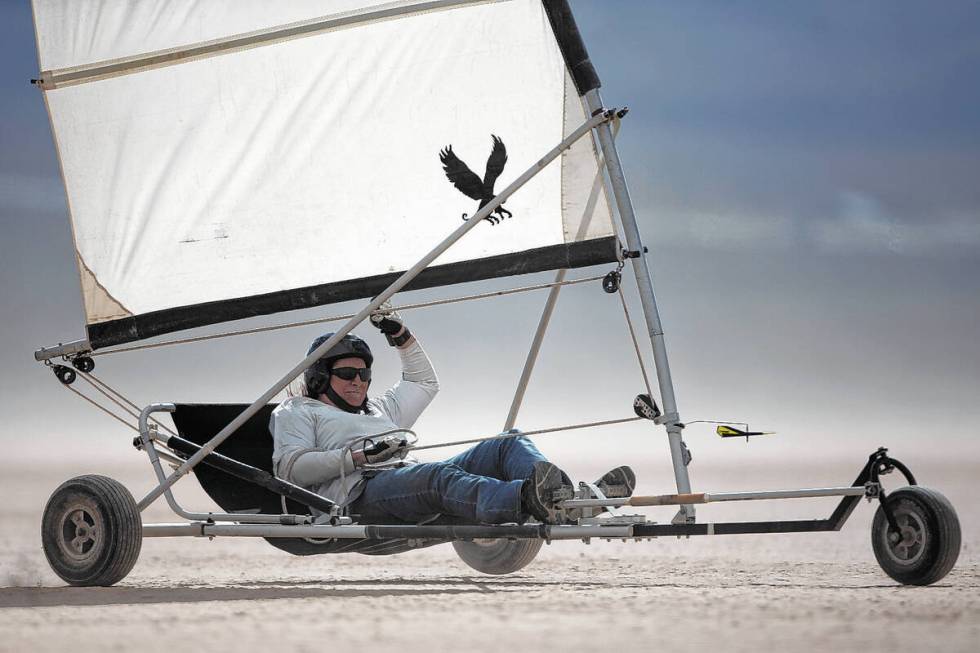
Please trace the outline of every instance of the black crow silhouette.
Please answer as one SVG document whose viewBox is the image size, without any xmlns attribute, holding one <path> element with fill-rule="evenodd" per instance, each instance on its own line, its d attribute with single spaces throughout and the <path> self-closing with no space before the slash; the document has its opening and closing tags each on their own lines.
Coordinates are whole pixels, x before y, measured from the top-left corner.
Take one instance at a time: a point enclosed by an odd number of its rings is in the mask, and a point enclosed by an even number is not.
<svg viewBox="0 0 980 653">
<path fill-rule="evenodd" d="M 502 140 L 492 134 L 493 147 L 487 162 L 485 175 L 482 181 L 469 167 L 456 156 L 451 145 L 440 151 L 440 158 L 446 175 L 450 182 L 461 192 L 471 198 L 480 201 L 479 210 L 494 199 L 494 185 L 496 180 L 502 172 L 507 160 L 506 149 Z M 495 225 L 506 217 L 511 217 L 513 213 L 503 208 L 502 203 L 489 215 L 485 219 Z M 461 217 L 464 221 L 468 220 L 468 215 L 464 213 Z"/>
</svg>

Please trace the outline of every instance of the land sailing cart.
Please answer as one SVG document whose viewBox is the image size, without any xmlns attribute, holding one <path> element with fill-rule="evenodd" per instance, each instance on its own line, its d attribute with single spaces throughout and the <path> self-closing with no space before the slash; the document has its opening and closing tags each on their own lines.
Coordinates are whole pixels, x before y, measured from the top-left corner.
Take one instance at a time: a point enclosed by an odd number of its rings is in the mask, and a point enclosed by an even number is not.
<svg viewBox="0 0 980 653">
<path fill-rule="evenodd" d="M 72 585 L 112 585 L 133 569 L 144 537 L 258 536 L 298 556 L 346 551 L 380 555 L 450 541 L 466 564 L 486 573 L 511 573 L 532 561 L 544 541 L 838 531 L 863 497 L 878 502 L 872 526 L 873 552 L 884 571 L 900 583 L 926 585 L 942 579 L 956 563 L 961 534 L 955 510 L 940 493 L 917 485 L 912 472 L 882 448 L 872 454 L 847 486 L 776 491 L 692 492 L 685 444 L 652 282 L 614 136 L 627 110 L 605 107 L 596 74 L 565 0 L 464 0 L 338 1 L 326 16 L 321 2 L 242 3 L 225 0 L 172 7 L 167 3 L 100 4 L 33 0 L 41 77 L 66 189 L 86 315 L 86 338 L 35 352 L 64 385 L 138 431 L 134 445 L 148 456 L 159 483 L 138 502 L 117 480 L 93 475 L 73 478 L 56 489 L 43 512 L 43 548 L 55 573 Z M 660 402 L 649 388 L 633 401 L 635 416 L 528 433 L 647 420 L 666 433 L 678 493 L 658 496 L 608 497 L 589 483 L 555 498 L 563 509 L 584 509 L 576 523 L 556 525 L 362 524 L 325 498 L 273 475 L 268 420 L 273 398 L 345 335 L 403 291 L 556 270 L 555 281 L 429 304 L 533 290 L 549 293 L 506 423 L 497 437 L 514 437 L 514 424 L 559 292 L 566 284 L 595 283 L 620 296 L 641 365 L 646 341 L 634 332 L 621 286 L 626 265 L 633 271 L 656 371 Z M 344 320 L 335 333 L 249 405 L 136 405 L 93 373 L 98 356 L 213 337 L 160 340 L 169 332 L 357 299 L 370 299 L 356 314 L 307 322 Z M 710 502 L 841 496 L 834 513 L 821 520 L 699 523 L 694 505 Z M 192 471 L 223 512 L 191 512 L 178 504 L 170 488 Z M 143 524 L 140 512 L 162 495 L 183 523 Z M 650 506 L 679 506 L 670 524 L 616 510 Z M 601 265 L 616 267 L 591 278 L 567 279 L 568 270 Z M 881 477 L 897 469 L 908 485 L 886 493 Z M 720 425 L 722 437 L 752 437 L 748 428 Z M 468 166 L 490 151 L 483 178 Z M 72 384 L 87 381 L 87 395 Z M 160 413 L 172 413 L 172 429 Z"/>
</svg>

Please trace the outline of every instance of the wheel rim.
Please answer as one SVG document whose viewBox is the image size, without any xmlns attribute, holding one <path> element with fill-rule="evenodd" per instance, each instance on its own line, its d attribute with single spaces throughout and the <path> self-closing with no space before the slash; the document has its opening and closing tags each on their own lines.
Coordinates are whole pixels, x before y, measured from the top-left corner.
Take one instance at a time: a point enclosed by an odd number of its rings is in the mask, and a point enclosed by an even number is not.
<svg viewBox="0 0 980 653">
<path fill-rule="evenodd" d="M 922 556 L 928 540 L 928 531 L 922 515 L 912 507 L 905 505 L 900 505 L 895 511 L 895 518 L 899 528 L 898 533 L 890 528 L 886 528 L 884 535 L 887 550 L 891 558 L 898 563 L 904 565 L 912 565 L 918 562 Z"/>
<path fill-rule="evenodd" d="M 101 537 L 103 529 L 102 517 L 99 511 L 93 506 L 85 502 L 78 502 L 70 505 L 65 508 L 60 519 L 60 527 L 57 531 L 58 535 L 58 546 L 67 559 L 77 564 L 85 563 L 98 555 L 101 543 Z"/>
</svg>

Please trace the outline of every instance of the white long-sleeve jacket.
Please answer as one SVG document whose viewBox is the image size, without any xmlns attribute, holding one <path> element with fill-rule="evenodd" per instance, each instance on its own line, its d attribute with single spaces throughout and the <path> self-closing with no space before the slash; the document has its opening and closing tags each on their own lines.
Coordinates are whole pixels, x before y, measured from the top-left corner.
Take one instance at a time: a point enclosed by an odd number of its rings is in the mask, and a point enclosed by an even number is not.
<svg viewBox="0 0 980 653">
<path fill-rule="evenodd" d="M 354 469 L 353 461 L 344 449 L 357 439 L 397 429 L 411 427 L 438 392 L 438 382 L 434 369 L 420 344 L 415 340 L 410 345 L 398 349 L 402 364 L 402 379 L 380 396 L 368 399 L 369 414 L 353 414 L 309 397 L 293 397 L 286 400 L 273 411 L 270 421 L 270 430 L 274 438 L 273 468 L 277 476 L 318 493 L 341 505 L 345 505 L 357 498 L 362 472 Z"/>
</svg>

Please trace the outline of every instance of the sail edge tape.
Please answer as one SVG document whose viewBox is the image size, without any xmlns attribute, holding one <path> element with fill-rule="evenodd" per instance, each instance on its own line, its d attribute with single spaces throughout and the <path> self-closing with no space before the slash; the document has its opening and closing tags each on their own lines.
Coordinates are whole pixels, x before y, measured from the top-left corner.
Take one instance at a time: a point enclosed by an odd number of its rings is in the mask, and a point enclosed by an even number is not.
<svg viewBox="0 0 980 653">
<path fill-rule="evenodd" d="M 588 52 L 567 0 L 541 0 L 551 25 L 560 50 L 580 96 L 584 96 L 587 92 L 601 87 L 601 82 L 597 72 L 589 57 Z"/>
<path fill-rule="evenodd" d="M 177 331 L 241 319 L 373 297 L 390 285 L 402 272 L 385 274 L 251 296 L 172 308 L 88 325 L 87 331 L 92 350 L 150 338 Z M 613 235 L 590 240 L 543 247 L 528 251 L 512 253 L 430 267 L 422 272 L 402 290 L 407 291 L 558 269 L 577 268 L 616 262 L 619 250 L 618 239 Z"/>
<path fill-rule="evenodd" d="M 404 0 L 374 7 L 369 10 L 332 15 L 194 44 L 182 47 L 156 51 L 135 56 L 72 67 L 43 71 L 40 77 L 40 87 L 45 91 L 143 71 L 236 52 L 265 45 L 311 36 L 326 32 L 422 13 L 453 9 L 458 7 L 511 1 L 507 0 L 430 0 L 423 2 Z"/>
</svg>

